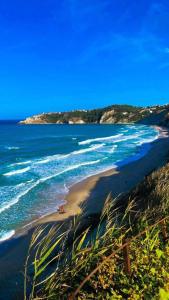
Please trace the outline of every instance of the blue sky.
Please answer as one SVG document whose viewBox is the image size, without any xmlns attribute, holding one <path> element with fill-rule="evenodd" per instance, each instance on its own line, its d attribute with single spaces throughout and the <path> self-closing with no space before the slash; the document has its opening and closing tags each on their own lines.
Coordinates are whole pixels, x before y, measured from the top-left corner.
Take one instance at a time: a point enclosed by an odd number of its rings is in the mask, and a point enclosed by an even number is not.
<svg viewBox="0 0 169 300">
<path fill-rule="evenodd" d="M 115 103 L 127 103 L 137 105 L 143 105 L 160 104 L 169 102 L 169 4 L 168 0 L 82 0 L 31 0 L 27 1 L 19 0 L 1 0 L 0 5 L 0 98 L 1 103 L 0 118 L 20 118 L 40 112 L 59 111 L 75 109 L 102 107 Z"/>
</svg>

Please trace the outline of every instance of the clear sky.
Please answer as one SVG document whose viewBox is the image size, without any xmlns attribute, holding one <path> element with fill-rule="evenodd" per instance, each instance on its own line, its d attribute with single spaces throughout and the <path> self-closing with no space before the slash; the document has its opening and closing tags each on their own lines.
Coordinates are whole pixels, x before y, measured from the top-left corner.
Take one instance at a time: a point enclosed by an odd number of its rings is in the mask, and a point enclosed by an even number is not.
<svg viewBox="0 0 169 300">
<path fill-rule="evenodd" d="M 26 116 L 42 112 L 101 107 L 115 103 L 127 103 L 137 105 L 143 105 L 160 104 L 169 102 L 169 0 L 163 0 L 38 0 L 1 0 L 0 6 L 0 119 L 9 118 L 22 118 Z"/>
</svg>

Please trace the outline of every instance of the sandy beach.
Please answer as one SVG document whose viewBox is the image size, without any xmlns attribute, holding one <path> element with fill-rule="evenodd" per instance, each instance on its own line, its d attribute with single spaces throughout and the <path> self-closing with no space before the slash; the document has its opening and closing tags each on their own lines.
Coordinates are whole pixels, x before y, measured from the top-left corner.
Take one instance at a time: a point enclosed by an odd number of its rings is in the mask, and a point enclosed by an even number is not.
<svg viewBox="0 0 169 300">
<path fill-rule="evenodd" d="M 158 128 L 160 132 L 158 139 L 153 142 L 150 151 L 143 157 L 139 159 L 121 167 L 114 168 L 105 172 L 90 177 L 81 182 L 78 183 L 73 186 L 66 197 L 66 203 L 63 208 L 64 213 L 55 212 L 38 220 L 25 228 L 17 232 L 17 236 L 6 242 L 0 245 L 0 292 L 1 290 L 0 299 L 5 299 L 22 299 L 23 297 L 22 285 L 23 277 L 24 263 L 27 253 L 28 246 L 30 241 L 32 232 L 37 225 L 42 224 L 53 224 L 57 222 L 63 222 L 68 224 L 69 220 L 74 216 L 83 213 L 84 217 L 94 214 L 100 213 L 106 198 L 111 194 L 112 198 L 115 198 L 128 192 L 134 188 L 138 183 L 142 181 L 144 177 L 150 173 L 155 169 L 165 164 L 167 160 L 167 156 L 169 152 L 169 138 L 168 131 L 164 128 Z"/>
<path fill-rule="evenodd" d="M 44 217 L 37 222 L 43 223 L 59 221 L 65 220 L 69 217 L 79 214 L 83 212 L 83 215 L 88 215 L 98 213 L 101 211 L 104 204 L 106 198 L 111 194 L 112 198 L 115 198 L 121 194 L 124 194 L 128 192 L 138 184 L 144 177 L 146 175 L 162 165 L 166 162 L 166 156 L 169 151 L 169 136 L 167 130 L 159 127 L 155 127 L 159 130 L 159 139 L 152 143 L 152 147 L 149 152 L 145 156 L 138 160 L 130 163 L 121 167 L 112 169 L 90 177 L 74 185 L 73 185 L 65 199 L 67 203 L 64 206 L 65 214 L 60 214 L 57 212 Z"/>
</svg>

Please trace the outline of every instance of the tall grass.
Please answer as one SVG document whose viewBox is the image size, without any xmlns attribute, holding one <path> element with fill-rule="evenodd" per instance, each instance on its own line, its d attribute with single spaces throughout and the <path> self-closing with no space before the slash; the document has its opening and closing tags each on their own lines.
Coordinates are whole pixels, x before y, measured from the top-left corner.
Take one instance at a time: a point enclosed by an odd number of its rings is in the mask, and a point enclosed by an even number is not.
<svg viewBox="0 0 169 300">
<path fill-rule="evenodd" d="M 80 283 L 95 269 L 101 264 L 101 267 L 85 284 L 79 292 L 77 299 L 109 299 L 113 300 L 118 299 L 160 299 L 161 295 L 167 295 L 169 288 L 169 245 L 163 243 L 160 226 L 155 227 L 147 230 L 145 234 L 130 244 L 130 256 L 132 263 L 132 275 L 128 276 L 125 272 L 122 252 L 117 253 L 109 260 L 106 259 L 112 252 L 117 250 L 122 245 L 126 239 L 136 235 L 150 225 L 156 222 L 161 218 L 169 215 L 169 164 L 145 178 L 145 179 L 130 195 L 114 200 L 109 196 L 105 203 L 105 205 L 97 225 L 93 228 L 92 223 L 87 223 L 85 228 L 81 229 L 81 218 L 74 218 L 69 225 L 69 229 L 65 230 L 62 226 L 44 227 L 38 228 L 34 233 L 27 258 L 25 270 L 25 299 L 56 299 L 61 300 L 67 299 L 78 288 Z"/>
</svg>

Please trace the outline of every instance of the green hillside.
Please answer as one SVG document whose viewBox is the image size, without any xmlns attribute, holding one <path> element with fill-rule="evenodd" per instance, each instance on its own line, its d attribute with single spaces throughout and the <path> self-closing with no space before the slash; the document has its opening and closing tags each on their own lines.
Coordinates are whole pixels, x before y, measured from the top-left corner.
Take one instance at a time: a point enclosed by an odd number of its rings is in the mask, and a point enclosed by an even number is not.
<svg viewBox="0 0 169 300">
<path fill-rule="evenodd" d="M 57 112 L 45 113 L 30 117 L 23 121 L 21 121 L 21 124 L 50 124 L 48 123 L 55 124 L 82 124 L 86 123 L 99 124 L 117 124 L 141 122 L 147 124 L 155 124 L 159 125 L 163 123 L 164 124 L 168 124 L 169 105 L 161 106 L 145 107 L 138 107 L 127 105 L 114 105 L 99 109 L 87 110 L 78 110 L 66 112 Z"/>
</svg>

